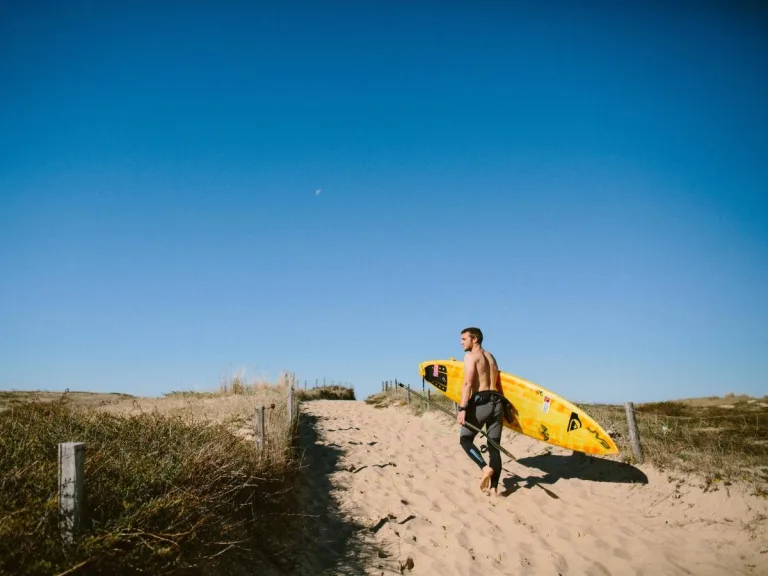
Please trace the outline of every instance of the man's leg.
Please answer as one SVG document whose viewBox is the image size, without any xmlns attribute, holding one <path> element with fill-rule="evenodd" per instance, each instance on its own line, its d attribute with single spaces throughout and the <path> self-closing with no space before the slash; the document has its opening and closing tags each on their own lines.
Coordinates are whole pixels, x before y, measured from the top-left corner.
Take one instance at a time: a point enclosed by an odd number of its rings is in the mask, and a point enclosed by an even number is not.
<svg viewBox="0 0 768 576">
<path fill-rule="evenodd" d="M 498 444 L 501 439 L 501 434 L 503 427 L 503 408 L 501 402 L 492 399 L 487 403 L 476 406 L 475 418 L 478 428 L 484 426 L 488 439 Z M 496 494 L 501 474 L 501 458 L 499 450 L 493 446 L 490 442 L 486 443 L 489 454 L 490 466 L 484 469 L 481 481 L 481 489 L 485 490 L 490 487 L 492 493 Z"/>
<path fill-rule="evenodd" d="M 502 431 L 503 429 L 503 415 L 501 402 L 492 402 L 493 409 L 491 418 L 486 424 L 486 433 L 489 439 L 500 445 Z M 490 467 L 494 470 L 490 480 L 490 486 L 492 493 L 497 493 L 497 489 L 501 474 L 502 468 L 500 451 L 488 442 L 487 446 L 489 455 Z"/>
<path fill-rule="evenodd" d="M 474 439 L 477 433 L 464 426 L 462 426 L 460 430 L 460 444 L 471 460 L 477 464 L 482 469 L 486 467 L 487 465 L 479 450 L 474 443 Z M 466 415 L 466 421 L 476 426 L 477 425 L 473 417 L 470 421 L 469 412 Z"/>
<path fill-rule="evenodd" d="M 460 433 L 460 444 L 472 461 L 476 463 L 481 470 L 481 476 L 479 486 L 482 491 L 486 491 L 493 469 L 487 465 L 479 450 L 474 443 L 474 439 L 477 433 L 462 425 Z M 471 406 L 467 411 L 465 421 L 479 429 L 481 428 L 481 424 L 479 423 L 475 406 Z"/>
</svg>

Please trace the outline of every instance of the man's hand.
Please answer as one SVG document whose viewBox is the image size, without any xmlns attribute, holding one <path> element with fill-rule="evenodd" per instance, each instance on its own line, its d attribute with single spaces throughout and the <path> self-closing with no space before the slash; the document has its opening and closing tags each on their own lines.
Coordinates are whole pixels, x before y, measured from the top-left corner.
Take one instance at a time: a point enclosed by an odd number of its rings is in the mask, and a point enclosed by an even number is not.
<svg viewBox="0 0 768 576">
<path fill-rule="evenodd" d="M 458 412 L 457 417 L 457 421 L 459 425 L 464 425 L 465 421 L 465 414 L 466 414 L 464 410 L 462 410 Z"/>
</svg>

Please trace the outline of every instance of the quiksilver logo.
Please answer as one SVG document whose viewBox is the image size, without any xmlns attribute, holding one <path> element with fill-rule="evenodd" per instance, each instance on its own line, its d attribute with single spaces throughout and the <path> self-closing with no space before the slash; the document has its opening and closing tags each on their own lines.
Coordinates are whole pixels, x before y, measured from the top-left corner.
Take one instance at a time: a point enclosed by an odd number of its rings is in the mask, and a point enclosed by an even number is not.
<svg viewBox="0 0 768 576">
<path fill-rule="evenodd" d="M 578 414 L 572 411 L 569 421 L 568 428 L 568 432 L 576 430 L 582 427 L 582 423 L 580 421 Z"/>
</svg>

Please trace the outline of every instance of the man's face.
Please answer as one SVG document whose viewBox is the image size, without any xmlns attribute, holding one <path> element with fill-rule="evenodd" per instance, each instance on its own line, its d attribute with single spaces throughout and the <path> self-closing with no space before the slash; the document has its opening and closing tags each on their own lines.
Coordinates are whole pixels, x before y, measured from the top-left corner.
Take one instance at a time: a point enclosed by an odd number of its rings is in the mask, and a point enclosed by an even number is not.
<svg viewBox="0 0 768 576">
<path fill-rule="evenodd" d="M 474 343 L 474 338 L 467 333 L 461 333 L 461 343 L 462 347 L 465 352 L 471 350 Z"/>
</svg>

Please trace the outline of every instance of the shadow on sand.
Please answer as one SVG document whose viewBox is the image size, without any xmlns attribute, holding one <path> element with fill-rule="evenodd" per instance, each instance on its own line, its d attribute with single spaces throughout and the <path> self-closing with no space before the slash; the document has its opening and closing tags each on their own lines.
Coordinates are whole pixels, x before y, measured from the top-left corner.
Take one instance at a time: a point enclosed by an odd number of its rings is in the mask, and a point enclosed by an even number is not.
<svg viewBox="0 0 768 576">
<path fill-rule="evenodd" d="M 531 488 L 537 485 L 554 498 L 559 497 L 542 485 L 551 485 L 562 479 L 578 479 L 597 482 L 648 484 L 648 479 L 645 473 L 631 465 L 607 459 L 587 456 L 579 452 L 575 452 L 570 455 L 562 455 L 544 454 L 536 456 L 520 458 L 517 463 L 527 467 L 537 469 L 545 473 L 543 477 L 531 476 L 524 478 L 517 476 L 504 478 L 503 482 L 505 490 L 502 495 L 507 496 L 521 487 Z"/>
<path fill-rule="evenodd" d="M 370 532 L 369 528 L 346 518 L 342 513 L 333 492 L 339 489 L 332 484 L 330 476 L 340 469 L 339 461 L 344 452 L 336 445 L 322 444 L 317 431 L 318 417 L 302 412 L 299 419 L 299 449 L 303 456 L 302 470 L 303 490 L 302 496 L 304 513 L 308 515 L 304 527 L 305 546 L 301 564 L 295 574 L 311 576 L 323 574 L 361 574 L 365 572 L 364 566 L 369 565 L 378 552 L 373 545 L 365 541 L 364 534 Z"/>
</svg>

